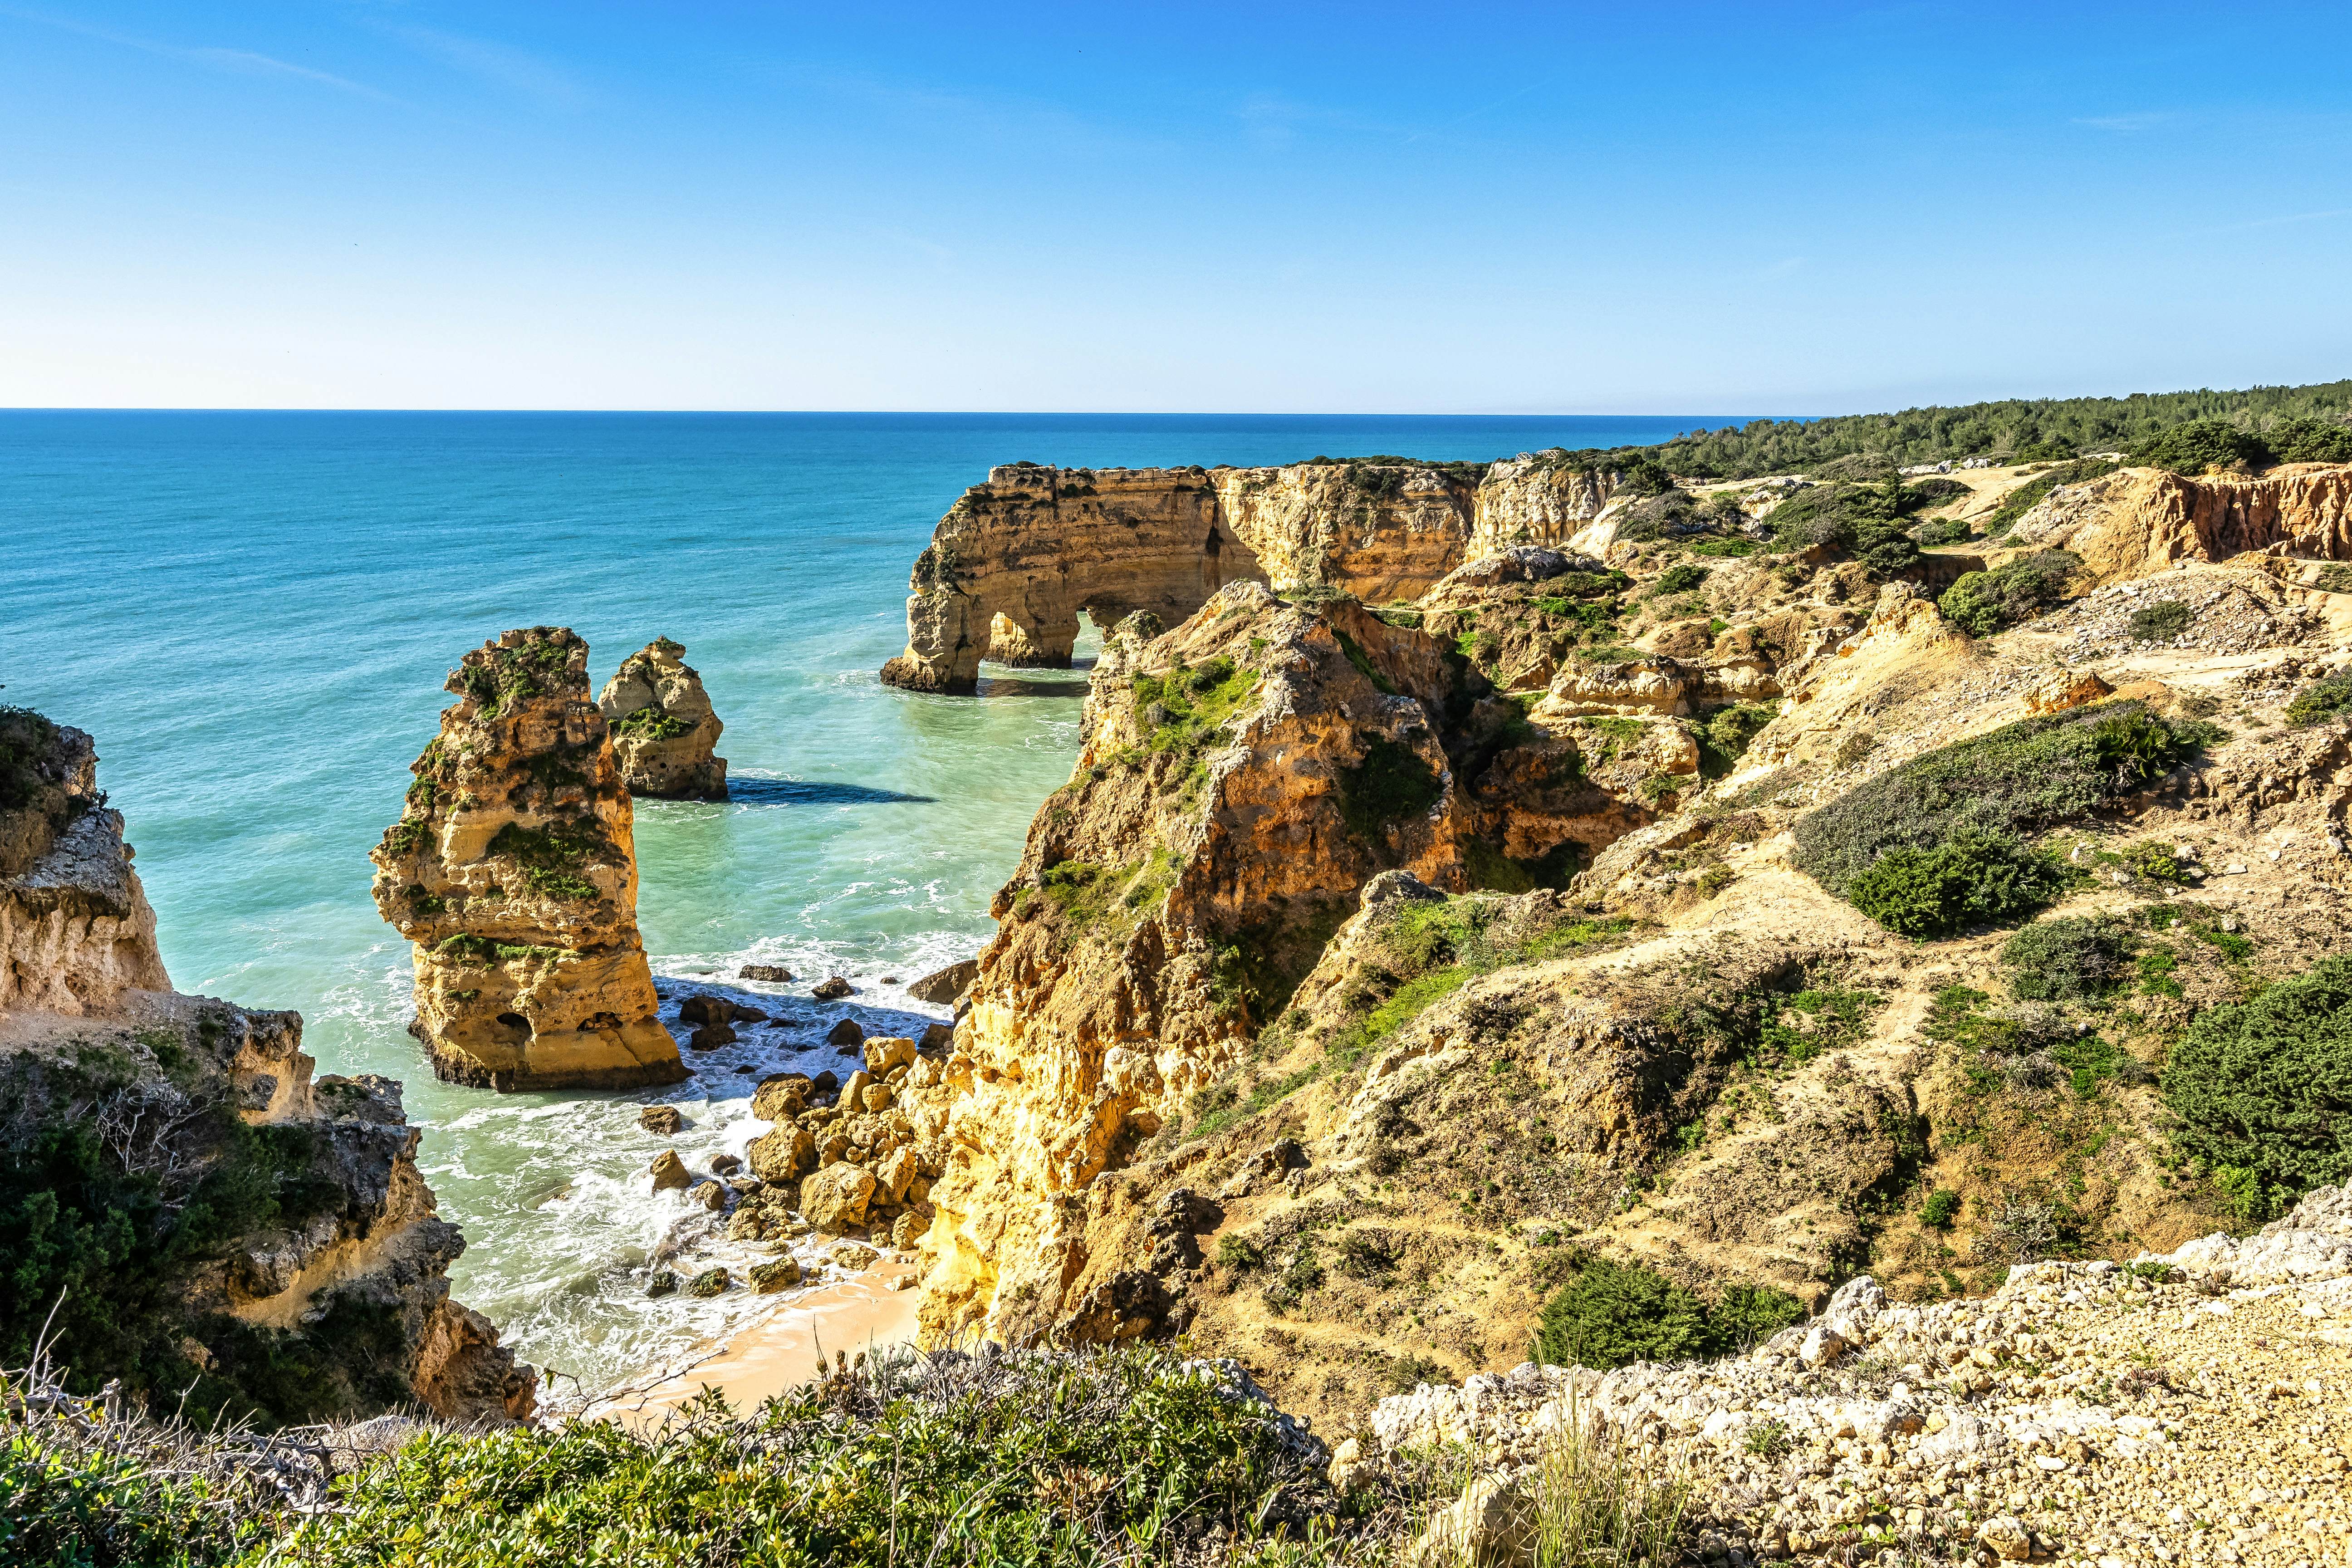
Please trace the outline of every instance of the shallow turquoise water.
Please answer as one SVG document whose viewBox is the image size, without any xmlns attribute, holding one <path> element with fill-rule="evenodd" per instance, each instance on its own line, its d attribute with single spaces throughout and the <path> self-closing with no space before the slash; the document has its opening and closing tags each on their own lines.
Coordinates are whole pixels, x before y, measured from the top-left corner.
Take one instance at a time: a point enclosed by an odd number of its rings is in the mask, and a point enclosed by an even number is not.
<svg viewBox="0 0 2352 1568">
<path fill-rule="evenodd" d="M 1443 460 L 1662 438 L 1710 418 L 1555 419 L 1241 416 L 125 414 L 0 412 L 0 696 L 95 733 L 112 804 L 125 811 L 173 983 L 253 1006 L 299 1008 L 321 1070 L 402 1078 L 412 1119 L 428 1129 L 419 1162 L 472 1246 L 455 1271 L 457 1295 L 496 1319 L 526 1354 L 599 1385 L 714 1331 L 747 1302 L 644 1301 L 631 1270 L 689 1217 L 679 1196 L 644 1194 L 644 1163 L 671 1142 L 695 1164 L 754 1135 L 743 1093 L 757 1070 L 835 1061 L 816 1037 L 845 1009 L 799 1003 L 788 1026 L 696 1060 L 696 1080 L 656 1095 L 497 1095 L 436 1083 L 405 1029 L 409 957 L 370 902 L 368 850 L 399 812 L 408 763 L 435 731 L 445 675 L 464 650 L 510 626 L 563 623 L 590 639 L 594 683 L 656 635 L 684 642 L 722 718 L 736 801 L 639 805 L 640 921 L 656 972 L 688 984 L 757 961 L 857 979 L 856 1014 L 873 1025 L 907 1007 L 900 979 L 977 951 L 992 927 L 985 915 L 1040 800 L 1067 776 L 1086 674 L 992 671 L 979 699 L 921 697 L 881 688 L 874 672 L 903 646 L 905 574 L 941 510 L 992 464 L 1020 458 L 1076 466 L 1282 462 L 1323 453 L 1400 452 Z M 654 1097 L 677 1101 L 693 1123 L 677 1141 L 637 1131 L 636 1109 Z"/>
</svg>

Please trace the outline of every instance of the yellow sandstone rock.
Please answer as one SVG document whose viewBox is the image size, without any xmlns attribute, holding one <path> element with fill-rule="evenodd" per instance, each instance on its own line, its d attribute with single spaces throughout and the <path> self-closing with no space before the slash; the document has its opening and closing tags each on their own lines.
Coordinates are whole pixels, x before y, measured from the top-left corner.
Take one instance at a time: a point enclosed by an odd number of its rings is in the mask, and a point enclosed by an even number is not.
<svg viewBox="0 0 2352 1568">
<path fill-rule="evenodd" d="M 656 1017 L 657 1002 L 637 931 L 630 797 L 620 778 L 604 719 L 587 697 L 585 641 L 562 627 L 511 631 L 467 655 L 446 686 L 460 700 L 443 711 L 440 732 L 414 765 L 406 809 L 371 856 L 378 868 L 373 890 L 380 913 L 415 944 L 415 1035 L 429 1047 L 436 1073 L 446 1079 L 503 1089 L 562 1087 L 624 1088 L 674 1082 L 686 1076 L 675 1041 Z"/>
</svg>

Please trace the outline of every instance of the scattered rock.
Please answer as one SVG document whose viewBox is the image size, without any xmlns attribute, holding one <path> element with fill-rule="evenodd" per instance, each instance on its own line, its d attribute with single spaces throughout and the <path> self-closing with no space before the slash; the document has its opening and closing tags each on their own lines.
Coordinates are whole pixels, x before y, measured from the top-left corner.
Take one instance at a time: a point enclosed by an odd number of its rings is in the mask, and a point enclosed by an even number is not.
<svg viewBox="0 0 2352 1568">
<path fill-rule="evenodd" d="M 844 977 L 833 976 L 814 985 L 812 990 L 812 994 L 815 999 L 827 1001 L 844 998 L 852 994 L 852 986 Z"/>
<path fill-rule="evenodd" d="M 878 1259 L 879 1254 L 875 1248 L 857 1242 L 845 1241 L 831 1248 L 827 1259 L 836 1267 L 854 1272 L 865 1270 Z"/>
<path fill-rule="evenodd" d="M 732 1283 L 732 1278 L 727 1267 L 719 1266 L 706 1269 L 695 1275 L 688 1287 L 689 1294 L 698 1298 L 716 1297 L 730 1289 Z"/>
<path fill-rule="evenodd" d="M 681 1111 L 674 1105 L 656 1105 L 644 1108 L 639 1114 L 638 1124 L 644 1130 L 666 1136 L 674 1135 L 682 1130 L 685 1123 Z"/>
<path fill-rule="evenodd" d="M 724 1184 L 714 1180 L 707 1180 L 696 1184 L 688 1191 L 688 1201 L 707 1210 L 719 1213 L 725 1209 L 727 1198 L 727 1189 Z"/>
<path fill-rule="evenodd" d="M 835 1233 L 864 1226 L 876 1183 L 873 1174 L 863 1166 L 845 1161 L 821 1169 L 801 1182 L 799 1208 L 813 1227 Z"/>
<path fill-rule="evenodd" d="M 971 987 L 977 974 L 978 962 L 974 957 L 952 963 L 917 979 L 908 988 L 910 995 L 917 1000 L 932 1005 L 950 1006 Z"/>
<path fill-rule="evenodd" d="M 918 1053 L 915 1042 L 908 1038 L 887 1037 L 867 1037 L 863 1039 L 863 1058 L 867 1071 L 877 1078 L 887 1078 L 894 1068 L 913 1064 Z"/>
<path fill-rule="evenodd" d="M 653 1191 L 657 1193 L 666 1190 L 684 1190 L 691 1184 L 691 1177 L 683 1161 L 675 1151 L 664 1151 L 654 1159 L 649 1168 Z"/>
<path fill-rule="evenodd" d="M 713 1157 L 709 1163 L 712 1173 L 717 1175 L 729 1175 L 743 1168 L 743 1160 L 732 1154 L 722 1153 Z"/>
<path fill-rule="evenodd" d="M 954 1040 L 954 1026 L 945 1024 L 934 1023 L 926 1026 L 919 1042 L 919 1049 L 926 1054 L 943 1054 L 952 1047 Z"/>
<path fill-rule="evenodd" d="M 738 1042 L 739 1037 L 735 1030 L 727 1023 L 706 1025 L 696 1029 L 688 1038 L 689 1047 L 698 1050 L 709 1050 Z"/>
<path fill-rule="evenodd" d="M 855 1019 L 845 1017 L 833 1026 L 826 1037 L 827 1043 L 835 1047 L 860 1047 L 866 1037 L 864 1029 Z"/>
<path fill-rule="evenodd" d="M 755 1089 L 751 1104 L 751 1115 L 762 1121 L 774 1121 L 794 1116 L 809 1105 L 813 1091 L 813 1081 L 807 1075 L 794 1072 L 773 1074 L 762 1079 Z"/>
<path fill-rule="evenodd" d="M 745 964 L 739 968 L 738 978 L 768 983 L 788 983 L 796 978 L 789 969 L 780 965 L 760 964 Z"/>
<path fill-rule="evenodd" d="M 863 1092 L 861 1104 L 864 1110 L 869 1113 L 877 1114 L 887 1111 L 895 1100 L 895 1090 L 889 1084 L 877 1082 L 867 1085 Z"/>
<path fill-rule="evenodd" d="M 802 1266 L 796 1258 L 787 1256 L 767 1263 L 753 1266 L 749 1272 L 749 1283 L 757 1293 L 771 1293 L 801 1284 L 803 1278 Z"/>
<path fill-rule="evenodd" d="M 649 1279 L 644 1294 L 648 1298 L 660 1298 L 674 1294 L 679 1289 L 679 1279 L 675 1272 L 663 1267 L 655 1270 Z"/>
<path fill-rule="evenodd" d="M 818 1159 L 817 1147 L 812 1131 L 786 1121 L 751 1144 L 749 1153 L 751 1171 L 764 1181 L 791 1183 L 816 1168 Z"/>
</svg>

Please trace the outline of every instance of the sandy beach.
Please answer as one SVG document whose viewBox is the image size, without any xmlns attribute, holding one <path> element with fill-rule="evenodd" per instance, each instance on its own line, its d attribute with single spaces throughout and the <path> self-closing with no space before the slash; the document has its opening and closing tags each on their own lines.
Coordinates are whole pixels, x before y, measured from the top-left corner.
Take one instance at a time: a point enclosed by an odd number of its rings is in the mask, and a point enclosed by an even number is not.
<svg viewBox="0 0 2352 1568">
<path fill-rule="evenodd" d="M 859 1275 L 779 1304 L 775 1310 L 721 1341 L 699 1349 L 681 1367 L 607 1394 L 592 1405 L 587 1414 L 641 1428 L 659 1425 L 672 1411 L 711 1387 L 722 1392 L 739 1410 L 750 1411 L 770 1397 L 814 1377 L 820 1363 L 838 1352 L 857 1352 L 914 1341 L 919 1292 L 913 1288 L 891 1289 L 892 1280 L 916 1277 L 917 1264 L 887 1259 Z"/>
</svg>

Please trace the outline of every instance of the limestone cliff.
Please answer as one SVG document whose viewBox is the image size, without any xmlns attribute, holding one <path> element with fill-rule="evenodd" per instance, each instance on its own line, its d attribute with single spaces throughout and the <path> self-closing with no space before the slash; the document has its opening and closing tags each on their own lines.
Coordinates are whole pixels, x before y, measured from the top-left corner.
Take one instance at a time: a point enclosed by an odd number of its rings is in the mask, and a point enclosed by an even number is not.
<svg viewBox="0 0 2352 1568">
<path fill-rule="evenodd" d="M 296 1013 L 255 1011 L 173 993 L 153 949 L 153 925 L 116 814 L 100 805 L 90 737 L 13 710 L 0 717 L 0 837 L 12 874 L 0 887 L 0 928 L 9 931 L 7 990 L 0 994 L 0 1212 L 37 1222 L 0 1236 L 0 1342 L 16 1358 L 47 1322 L 56 1360 L 88 1387 L 116 1378 L 137 1398 L 188 1399 L 188 1410 L 298 1421 L 415 1404 L 464 1422 L 528 1417 L 536 1383 L 481 1318 L 449 1300 L 446 1270 L 465 1247 L 456 1227 L 441 1220 L 414 1160 L 421 1131 L 404 1122 L 397 1082 L 314 1076 Z"/>
<path fill-rule="evenodd" d="M 91 737 L 24 709 L 0 709 L 0 1012 L 39 1010 L 68 1015 L 103 1012 L 127 988 L 163 989 L 169 987 L 155 945 L 154 920 L 134 871 L 120 814 L 108 809 L 95 784 L 97 759 Z"/>
<path fill-rule="evenodd" d="M 634 797 L 720 800 L 727 797 L 726 760 L 712 754 L 724 726 L 714 711 L 698 672 L 682 662 L 683 646 L 665 637 L 627 658 L 599 696 L 597 705 L 609 728 L 623 784 Z"/>
<path fill-rule="evenodd" d="M 2252 478 L 2218 475 L 2192 478 L 2161 470 L 2128 469 L 2084 483 L 2058 489 L 2018 521 L 2006 542 L 2020 546 L 2068 549 L 2082 559 L 2084 576 L 2094 583 L 2136 578 L 2183 561 L 2219 562 L 2247 552 L 2328 561 L 2352 560 L 2352 466 L 2288 465 Z"/>
<path fill-rule="evenodd" d="M 436 1072 L 446 1079 L 505 1089 L 563 1087 L 625 1088 L 677 1081 L 686 1075 L 675 1041 L 658 1021 L 651 975 L 636 928 L 632 813 L 604 718 L 588 697 L 585 641 L 563 627 L 513 630 L 467 654 L 446 685 L 460 700 L 443 711 L 439 733 L 415 763 L 405 811 L 370 856 L 378 868 L 372 889 L 380 914 L 414 943 L 415 1035 L 429 1047 Z"/>
<path fill-rule="evenodd" d="M 885 682 L 920 690 L 971 692 L 982 658 L 1019 666 L 1066 667 L 1083 611 L 1103 628 L 1143 610 L 1171 626 L 1192 614 L 1226 583 L 1253 579 L 1279 588 L 1325 588 L 1372 603 L 1415 598 L 1468 558 L 1519 542 L 1556 543 L 1589 537 L 1605 544 L 1606 524 L 1596 525 L 1612 493 L 1612 477 L 1573 470 L 1547 457 L 1495 464 L 1423 464 L 1381 458 L 1251 468 L 1058 469 L 1025 463 L 996 468 L 948 510 L 911 574 L 908 650 L 883 668 Z"/>
<path fill-rule="evenodd" d="M 927 1330 L 1079 1341 L 1184 1330 L 1319 1416 L 1359 1409 L 1387 1388 L 1518 1362 L 1549 1292 L 1591 1254 L 1648 1265 L 1706 1296 L 1759 1286 L 1813 1302 L 1865 1263 L 1908 1299 L 1984 1289 L 2036 1247 L 2116 1256 L 2214 1228 L 2225 1199 L 2166 1158 L 2167 1113 L 2150 1080 L 2169 1037 L 2200 1010 L 2244 994 L 2236 952 L 2284 974 L 2326 952 L 2352 909 L 2352 761 L 2342 715 L 2283 731 L 2284 704 L 2352 652 L 2352 597 L 2270 552 L 2331 553 L 2322 479 L 2282 474 L 2273 499 L 2101 510 L 2118 562 L 2145 575 L 2167 529 L 2235 560 L 2101 590 L 1993 637 L 1971 638 L 1940 615 L 1929 588 L 1825 551 L 1767 552 L 1744 532 L 1591 541 L 1591 555 L 1519 544 L 1459 565 L 1410 606 L 1275 601 L 1255 584 L 1232 585 L 1171 633 L 1131 625 L 1109 638 L 1089 697 L 1081 766 L 1040 814 L 940 1080 L 903 1096 L 914 1130 L 944 1148 L 927 1248 Z M 2210 939 L 2143 938 L 2152 968 L 2095 1010 L 2036 1003 L 1998 930 L 1900 942 L 1796 867 L 1790 831 L 1805 814 L 1905 761 L 2021 718 L 2121 695 L 2184 723 L 2210 713 L 2235 737 L 2047 841 L 2084 875 L 2064 918 Z M 1361 768 L 1405 710 L 1433 736 L 1406 833 L 1372 849 L 1324 781 Z M 2129 614 L 2161 596 L 2187 617 L 2160 645 L 2134 639 Z"/>
</svg>

